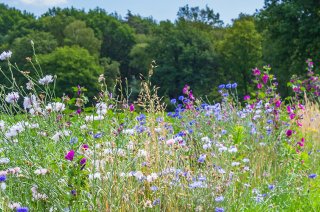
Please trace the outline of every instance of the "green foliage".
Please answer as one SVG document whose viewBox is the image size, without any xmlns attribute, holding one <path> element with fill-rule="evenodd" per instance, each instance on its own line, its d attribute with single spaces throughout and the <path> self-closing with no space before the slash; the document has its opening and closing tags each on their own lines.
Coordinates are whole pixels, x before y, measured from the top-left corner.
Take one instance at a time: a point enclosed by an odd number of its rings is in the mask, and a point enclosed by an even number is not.
<svg viewBox="0 0 320 212">
<path fill-rule="evenodd" d="M 58 78 L 56 86 L 57 88 L 57 95 L 60 96 L 64 93 L 73 96 L 72 87 L 78 85 L 90 88 L 90 91 L 88 92 L 88 96 L 93 96 L 97 94 L 98 88 L 96 83 L 100 74 L 103 74 L 103 68 L 99 65 L 94 57 L 90 55 L 87 50 L 76 46 L 70 47 L 64 46 L 66 47 L 60 47 L 51 53 L 39 56 L 39 60 L 45 69 L 43 71 L 48 74 L 52 74 L 57 75 Z"/>
<path fill-rule="evenodd" d="M 65 35 L 64 42 L 65 44 L 70 46 L 74 45 L 78 45 L 83 48 L 87 49 L 91 54 L 98 56 L 100 52 L 101 42 L 100 40 L 95 37 L 94 32 L 91 28 L 87 27 L 85 22 L 77 20 L 76 20 L 65 27 L 64 32 L 64 37 Z"/>
</svg>

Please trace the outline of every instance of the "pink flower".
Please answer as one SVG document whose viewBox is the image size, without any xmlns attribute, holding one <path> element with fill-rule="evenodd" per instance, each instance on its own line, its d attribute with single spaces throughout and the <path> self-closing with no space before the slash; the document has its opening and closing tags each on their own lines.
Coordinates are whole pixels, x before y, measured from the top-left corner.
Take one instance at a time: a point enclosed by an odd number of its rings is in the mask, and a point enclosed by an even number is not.
<svg viewBox="0 0 320 212">
<path fill-rule="evenodd" d="M 305 110 L 305 107 L 301 104 L 298 105 L 301 110 Z"/>
<path fill-rule="evenodd" d="M 249 95 L 245 95 L 244 97 L 244 101 L 250 100 L 250 96 Z"/>
<path fill-rule="evenodd" d="M 168 145 L 172 145 L 176 142 L 175 141 L 174 139 L 170 139 L 166 141 L 166 144 Z"/>
<path fill-rule="evenodd" d="M 259 76 L 261 73 L 259 69 L 257 68 L 256 68 L 252 70 L 254 76 Z"/>
<path fill-rule="evenodd" d="M 304 144 L 305 143 L 301 142 L 296 143 L 301 147 L 305 146 L 304 145 Z"/>
<path fill-rule="evenodd" d="M 133 112 L 135 108 L 133 104 L 131 104 L 129 108 L 131 113 L 132 112 Z"/>
<path fill-rule="evenodd" d="M 264 74 L 262 78 L 262 80 L 264 83 L 265 84 L 266 84 L 269 78 L 270 77 L 266 74 Z"/>
<path fill-rule="evenodd" d="M 257 86 L 258 89 L 261 89 L 262 88 L 262 84 L 260 83 L 258 83 Z"/>
<path fill-rule="evenodd" d="M 70 150 L 65 156 L 65 159 L 68 160 L 72 161 L 74 157 L 75 151 L 74 150 Z"/>
</svg>

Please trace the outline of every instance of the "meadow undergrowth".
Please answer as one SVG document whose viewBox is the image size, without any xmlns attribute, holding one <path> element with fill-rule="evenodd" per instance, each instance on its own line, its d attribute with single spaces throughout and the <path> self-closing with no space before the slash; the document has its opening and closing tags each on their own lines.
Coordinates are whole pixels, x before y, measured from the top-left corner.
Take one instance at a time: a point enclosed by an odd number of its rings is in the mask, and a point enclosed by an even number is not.
<svg viewBox="0 0 320 212">
<path fill-rule="evenodd" d="M 320 135 L 318 129 L 320 125 L 320 115 L 319 106 L 314 99 L 317 95 L 307 96 L 309 89 L 300 89 L 303 81 L 290 81 L 296 94 L 288 101 L 283 101 L 277 91 L 277 83 L 268 66 L 261 70 L 255 68 L 253 72 L 255 92 L 245 96 L 243 102 L 238 102 L 237 83 L 220 85 L 218 89 L 222 97 L 222 102 L 212 104 L 206 103 L 196 98 L 187 84 L 183 89 L 180 97 L 170 100 L 176 110 L 166 113 L 165 108 L 157 94 L 157 88 L 152 86 L 150 82 L 155 65 L 151 66 L 148 78 L 142 81 L 140 94 L 136 102 L 130 103 L 130 88 L 111 91 L 105 83 L 104 76 L 100 76 L 97 81 L 101 86 L 101 91 L 94 99 L 88 99 L 85 95 L 85 85 L 75 87 L 75 96 L 55 97 L 54 90 L 56 77 L 44 74 L 36 58 L 28 58 L 34 69 L 31 73 L 20 71 L 16 65 L 10 63 L 11 52 L 5 52 L 0 57 L 8 63 L 9 76 L 1 69 L 9 84 L 1 85 L 0 120 L 0 211 L 139 211 L 143 210 L 158 211 L 319 211 L 319 187 Z M 27 84 L 23 85 L 15 82 L 14 74 L 24 74 Z M 311 71 L 312 65 L 308 59 L 308 70 Z M 312 86 L 318 85 L 312 80 Z"/>
</svg>

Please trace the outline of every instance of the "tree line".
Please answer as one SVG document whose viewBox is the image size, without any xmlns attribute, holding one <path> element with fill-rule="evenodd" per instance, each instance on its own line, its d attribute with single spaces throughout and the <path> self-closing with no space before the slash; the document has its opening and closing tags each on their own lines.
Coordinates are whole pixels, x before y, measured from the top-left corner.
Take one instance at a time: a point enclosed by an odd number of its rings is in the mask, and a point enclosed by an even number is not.
<svg viewBox="0 0 320 212">
<path fill-rule="evenodd" d="M 98 90 L 97 78 L 103 73 L 110 89 L 114 86 L 117 79 L 127 79 L 133 96 L 138 95 L 140 75 L 147 76 L 150 65 L 153 60 L 157 64 L 151 79 L 153 83 L 160 87 L 159 94 L 166 97 L 166 101 L 179 95 L 185 84 L 189 84 L 195 95 L 212 99 L 217 98 L 218 94 L 216 87 L 220 84 L 237 82 L 240 97 L 255 91 L 250 85 L 252 69 L 269 63 L 279 83 L 281 95 L 289 95 L 286 83 L 291 75 L 295 74 L 299 75 L 304 73 L 306 58 L 312 58 L 318 65 L 320 57 L 320 5 L 318 0 L 266 0 L 264 7 L 252 15 L 241 14 L 229 25 L 224 24 L 217 13 L 208 6 L 204 8 L 184 6 L 177 11 L 177 19 L 173 22 L 168 20 L 159 22 L 150 17 L 142 17 L 129 11 L 124 18 L 115 13 L 109 14 L 104 9 L 98 8 L 87 11 L 71 8 L 53 8 L 37 18 L 32 14 L 11 8 L 4 4 L 0 4 L 0 51 L 9 50 L 13 52 L 12 59 L 23 71 L 33 70 L 31 66 L 26 60 L 34 59 L 30 41 L 34 41 L 34 49 L 37 55 L 44 73 L 50 73 L 58 76 L 57 87 L 57 95 L 67 94 L 72 95 L 72 87 L 79 85 L 86 87 L 89 91 L 88 96 L 94 96 Z M 22 75 L 15 80 L 24 84 Z M 1 62 L 0 65 L 5 72 L 5 63 Z M 2 76 L 0 83 L 6 84 Z"/>
</svg>

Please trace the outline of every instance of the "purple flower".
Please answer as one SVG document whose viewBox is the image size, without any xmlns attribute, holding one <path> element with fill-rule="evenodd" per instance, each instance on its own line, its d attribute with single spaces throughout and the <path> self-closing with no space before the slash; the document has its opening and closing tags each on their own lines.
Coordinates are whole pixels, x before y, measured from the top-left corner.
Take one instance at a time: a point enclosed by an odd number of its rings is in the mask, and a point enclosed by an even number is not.
<svg viewBox="0 0 320 212">
<path fill-rule="evenodd" d="M 70 150 L 65 156 L 65 159 L 68 160 L 72 161 L 74 157 L 75 151 L 74 150 Z"/>
<path fill-rule="evenodd" d="M 308 177 L 312 179 L 316 178 L 318 176 L 315 174 L 310 174 Z"/>
<path fill-rule="evenodd" d="M 220 197 L 216 197 L 215 200 L 216 202 L 220 202 L 224 201 L 224 197 L 222 196 L 218 196 Z"/>
<path fill-rule="evenodd" d="M 230 86 L 235 89 L 237 87 L 237 83 L 234 83 Z"/>
<path fill-rule="evenodd" d="M 2 182 L 6 181 L 6 176 L 4 175 L 0 175 L 0 182 Z"/>
<path fill-rule="evenodd" d="M 271 190 L 273 190 L 275 187 L 275 185 L 272 184 L 267 187 Z"/>
<path fill-rule="evenodd" d="M 206 156 L 205 154 L 201 155 L 200 156 L 198 159 L 199 164 L 200 163 L 204 163 Z"/>
<path fill-rule="evenodd" d="M 265 84 L 266 84 L 269 78 L 270 77 L 266 74 L 264 74 L 262 78 L 262 80 L 264 83 Z"/>
<path fill-rule="evenodd" d="M 86 158 L 82 158 L 80 161 L 80 165 L 85 165 L 87 160 Z"/>
<path fill-rule="evenodd" d="M 287 130 L 286 132 L 286 136 L 289 137 L 293 134 L 293 131 L 291 130 Z"/>
<path fill-rule="evenodd" d="M 83 144 L 82 147 L 82 149 L 86 150 L 90 148 L 89 147 L 88 144 Z"/>
<path fill-rule="evenodd" d="M 228 89 L 229 89 L 233 86 L 231 84 L 227 84 L 226 87 Z"/>
<path fill-rule="evenodd" d="M 244 101 L 250 100 L 250 96 L 249 95 L 245 95 L 244 97 Z"/>
<path fill-rule="evenodd" d="M 262 88 L 262 84 L 260 83 L 258 83 L 257 86 L 258 89 L 261 89 Z"/>
<path fill-rule="evenodd" d="M 226 85 L 222 84 L 217 87 L 220 89 L 224 89 L 226 87 L 224 86 Z"/>
<path fill-rule="evenodd" d="M 176 99 L 172 99 L 170 100 L 171 104 L 176 104 Z"/>
<path fill-rule="evenodd" d="M 16 212 L 27 212 L 30 210 L 26 207 L 18 207 L 16 210 Z"/>
<path fill-rule="evenodd" d="M 215 212 L 224 212 L 224 208 L 221 208 L 217 207 L 216 209 L 215 207 Z"/>
<path fill-rule="evenodd" d="M 132 112 L 133 112 L 135 108 L 133 104 L 131 104 L 129 108 L 131 113 Z"/>
</svg>

